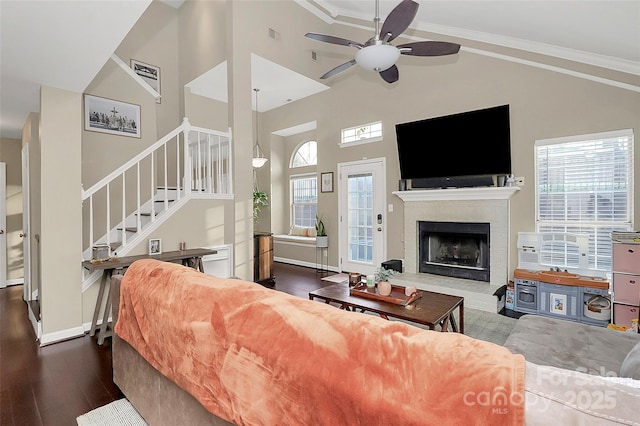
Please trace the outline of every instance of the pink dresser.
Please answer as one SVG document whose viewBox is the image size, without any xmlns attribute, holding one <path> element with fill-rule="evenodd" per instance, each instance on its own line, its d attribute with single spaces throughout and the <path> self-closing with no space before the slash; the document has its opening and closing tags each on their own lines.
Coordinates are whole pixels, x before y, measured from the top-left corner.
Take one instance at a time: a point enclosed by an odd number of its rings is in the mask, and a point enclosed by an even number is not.
<svg viewBox="0 0 640 426">
<path fill-rule="evenodd" d="M 640 244 L 634 243 L 624 243 L 614 242 L 613 245 L 613 312 L 613 320 L 616 325 L 625 326 L 631 326 L 631 320 L 639 318 L 640 302 Z"/>
</svg>

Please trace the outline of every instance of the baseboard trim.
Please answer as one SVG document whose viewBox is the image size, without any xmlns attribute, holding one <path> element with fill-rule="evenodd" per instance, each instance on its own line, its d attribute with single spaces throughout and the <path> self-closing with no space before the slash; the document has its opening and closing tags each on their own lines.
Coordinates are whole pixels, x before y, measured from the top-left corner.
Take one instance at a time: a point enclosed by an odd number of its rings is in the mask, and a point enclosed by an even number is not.
<svg viewBox="0 0 640 426">
<path fill-rule="evenodd" d="M 43 334 L 40 339 L 40 347 L 44 346 L 62 341 L 84 336 L 85 334 L 83 326 L 80 326 L 51 333 Z"/>
<path fill-rule="evenodd" d="M 299 266 L 311 268 L 316 268 L 317 265 L 314 263 L 302 261 L 294 259 L 285 258 L 279 257 L 274 257 L 274 261 L 277 262 L 289 264 L 297 266 Z M 330 265 L 328 267 L 328 271 L 336 272 L 336 273 L 340 272 L 338 268 Z"/>
</svg>

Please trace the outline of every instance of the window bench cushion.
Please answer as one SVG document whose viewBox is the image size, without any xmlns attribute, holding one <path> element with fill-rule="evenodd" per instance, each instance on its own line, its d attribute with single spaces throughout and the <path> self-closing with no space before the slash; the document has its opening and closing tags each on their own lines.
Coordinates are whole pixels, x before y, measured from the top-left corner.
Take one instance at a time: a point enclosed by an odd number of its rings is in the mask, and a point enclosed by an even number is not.
<svg viewBox="0 0 640 426">
<path fill-rule="evenodd" d="M 316 235 L 316 231 L 315 227 L 305 227 L 293 225 L 290 230 L 289 235 L 294 236 L 311 237 L 315 237 Z"/>
<path fill-rule="evenodd" d="M 316 238 L 314 237 L 301 236 L 286 234 L 274 234 L 273 236 L 274 242 L 291 243 L 302 243 L 311 245 L 315 245 Z"/>
</svg>

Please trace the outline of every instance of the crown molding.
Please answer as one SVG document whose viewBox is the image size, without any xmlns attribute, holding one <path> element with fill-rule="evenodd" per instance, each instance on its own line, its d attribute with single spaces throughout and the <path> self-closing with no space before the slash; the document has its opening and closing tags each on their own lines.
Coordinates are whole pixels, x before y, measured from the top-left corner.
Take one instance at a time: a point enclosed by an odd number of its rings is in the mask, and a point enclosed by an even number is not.
<svg viewBox="0 0 640 426">
<path fill-rule="evenodd" d="M 571 61 L 633 75 L 640 75 L 640 62 L 611 57 L 587 52 L 502 36 L 471 30 L 432 24 L 418 24 L 411 27 L 419 31 L 433 33 L 480 42 Z M 466 48 L 462 46 L 461 50 L 470 53 L 493 57 L 499 59 L 544 69 L 633 91 L 640 92 L 640 86 L 569 69 L 540 62 L 520 58 L 516 56 L 496 53 L 486 49 L 472 48 Z M 372 30 L 373 27 L 345 21 L 341 19 L 335 19 L 339 15 L 321 0 L 294 0 L 299 4 L 329 24 L 337 24 L 365 30 Z M 403 38 L 420 41 L 427 39 L 404 34 Z M 354 19 L 363 19 L 354 15 Z"/>
</svg>

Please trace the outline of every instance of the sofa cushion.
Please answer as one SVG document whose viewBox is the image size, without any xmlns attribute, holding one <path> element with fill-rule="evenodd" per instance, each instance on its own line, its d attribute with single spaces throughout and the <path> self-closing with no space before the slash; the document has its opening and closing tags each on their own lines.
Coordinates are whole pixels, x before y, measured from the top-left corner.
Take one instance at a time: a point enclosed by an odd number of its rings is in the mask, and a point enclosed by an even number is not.
<svg viewBox="0 0 640 426">
<path fill-rule="evenodd" d="M 640 380 L 640 341 L 634 347 L 627 355 L 623 361 L 620 370 L 620 377 L 629 377 L 635 379 Z"/>
<path fill-rule="evenodd" d="M 632 333 L 624 333 L 606 328 L 566 320 L 528 314 L 521 317 L 516 323 L 504 345 L 512 352 L 524 355 L 526 360 L 541 365 L 545 365 L 579 371 L 602 376 L 609 376 L 618 375 L 623 361 L 628 353 L 640 340 L 640 335 Z"/>
</svg>

